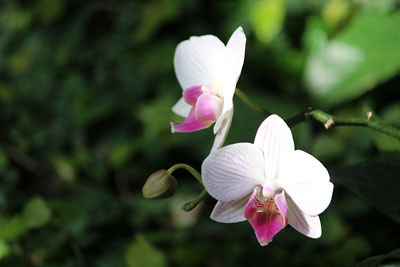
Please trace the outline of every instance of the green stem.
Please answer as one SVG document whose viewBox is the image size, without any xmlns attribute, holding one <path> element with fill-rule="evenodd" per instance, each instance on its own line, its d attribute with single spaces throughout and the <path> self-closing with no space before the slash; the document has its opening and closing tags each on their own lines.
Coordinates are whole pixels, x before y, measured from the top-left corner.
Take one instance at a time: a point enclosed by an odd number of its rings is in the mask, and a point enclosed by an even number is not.
<svg viewBox="0 0 400 267">
<path fill-rule="evenodd" d="M 201 174 L 195 169 L 192 167 L 186 164 L 180 163 L 178 163 L 169 168 L 167 171 L 168 174 L 172 174 L 175 170 L 180 169 L 184 169 L 189 172 L 197 179 L 200 184 L 202 184 Z M 196 207 L 207 195 L 207 192 L 205 188 L 197 197 L 196 199 L 190 202 L 184 204 L 181 208 L 182 210 L 186 211 L 190 211 Z"/>
<path fill-rule="evenodd" d="M 197 179 L 200 184 L 202 184 L 201 174 L 195 169 L 192 167 L 186 164 L 180 163 L 178 163 L 169 168 L 167 171 L 168 174 L 171 174 L 176 170 L 180 168 L 184 169 L 190 173 Z"/>
<path fill-rule="evenodd" d="M 285 120 L 287 124 L 290 128 L 292 128 L 302 122 L 307 121 L 308 117 L 309 118 L 311 111 L 312 113 L 312 108 L 310 107 L 305 111 L 298 114 L 290 118 Z"/>
<path fill-rule="evenodd" d="M 309 118 L 312 118 L 317 121 L 323 123 L 325 128 L 328 129 L 334 126 L 360 126 L 367 127 L 386 134 L 394 137 L 400 140 L 400 129 L 398 129 L 389 125 L 377 116 L 369 111 L 365 117 L 348 117 L 334 116 L 320 110 L 309 110 L 286 120 L 287 124 L 291 127 L 293 127 L 303 121 L 305 121 Z"/>
<path fill-rule="evenodd" d="M 242 91 L 240 89 L 236 88 L 235 93 L 238 97 L 250 107 L 254 109 L 254 110 L 267 117 L 267 116 L 271 115 L 271 113 L 263 108 L 259 106 L 250 100 L 246 94 Z"/>
<path fill-rule="evenodd" d="M 206 190 L 204 189 L 197 197 L 196 199 L 190 202 L 184 204 L 181 208 L 182 210 L 186 211 L 190 211 L 196 207 L 208 194 Z"/>
</svg>

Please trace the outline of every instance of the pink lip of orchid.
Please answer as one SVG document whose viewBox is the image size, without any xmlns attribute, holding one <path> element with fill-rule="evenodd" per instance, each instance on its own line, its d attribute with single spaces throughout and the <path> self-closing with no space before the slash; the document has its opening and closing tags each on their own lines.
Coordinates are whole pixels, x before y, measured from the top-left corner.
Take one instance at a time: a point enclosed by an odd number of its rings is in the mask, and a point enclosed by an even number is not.
<svg viewBox="0 0 400 267">
<path fill-rule="evenodd" d="M 248 220 L 253 228 L 260 245 L 264 246 L 268 244 L 276 234 L 288 224 L 306 236 L 318 239 L 321 235 L 321 225 L 318 215 L 326 209 L 331 201 L 333 190 L 333 184 L 329 181 L 330 177 L 326 169 L 316 158 L 300 150 L 295 150 L 293 139 L 290 129 L 278 115 L 270 115 L 260 126 L 257 132 L 254 143 L 239 143 L 220 148 L 206 158 L 202 165 L 202 175 L 203 183 L 209 194 L 218 200 L 218 201 L 210 217 L 216 221 L 226 223 L 233 223 Z"/>
<path fill-rule="evenodd" d="M 178 80 L 183 90 L 183 97 L 173 106 L 172 110 L 177 114 L 186 118 L 185 121 L 177 125 L 171 122 L 171 132 L 191 132 L 207 128 L 215 122 L 214 131 L 216 135 L 213 146 L 212 151 L 216 150 L 223 145 L 231 124 L 233 113 L 233 104 L 232 100 L 238 79 L 240 75 L 244 60 L 246 38 L 242 28 L 240 26 L 232 35 L 226 46 L 216 37 L 212 35 L 196 36 L 182 42 L 178 45 L 175 52 L 174 61 L 175 72 Z"/>
</svg>

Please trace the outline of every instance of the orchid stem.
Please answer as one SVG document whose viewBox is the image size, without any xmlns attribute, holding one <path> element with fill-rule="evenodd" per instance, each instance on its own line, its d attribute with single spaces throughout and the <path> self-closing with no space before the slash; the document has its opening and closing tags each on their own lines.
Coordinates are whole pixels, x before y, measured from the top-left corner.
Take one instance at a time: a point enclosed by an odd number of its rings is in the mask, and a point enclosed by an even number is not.
<svg viewBox="0 0 400 267">
<path fill-rule="evenodd" d="M 312 118 L 317 121 L 323 123 L 326 129 L 332 128 L 334 126 L 360 126 L 367 127 L 386 134 L 396 138 L 400 141 L 400 129 L 398 129 L 389 125 L 377 116 L 372 112 L 367 112 L 366 117 L 349 117 L 333 116 L 327 113 L 320 110 L 310 110 L 306 111 L 286 120 L 287 124 L 291 127 L 293 127 L 302 122 L 307 120 L 308 118 Z"/>
<path fill-rule="evenodd" d="M 167 170 L 167 173 L 171 174 L 176 170 L 180 168 L 184 169 L 189 172 L 197 179 L 200 184 L 202 184 L 201 174 L 195 169 L 192 167 L 186 164 L 180 163 L 174 165 Z M 190 211 L 194 209 L 207 195 L 208 194 L 206 189 L 204 189 L 197 197 L 196 199 L 190 202 L 184 204 L 181 208 L 182 210 L 186 211 Z"/>
<path fill-rule="evenodd" d="M 180 163 L 178 163 L 169 168 L 167 171 L 168 174 L 171 174 L 176 170 L 180 168 L 184 169 L 190 173 L 191 173 L 193 177 L 195 177 L 200 184 L 202 184 L 201 174 L 195 169 L 192 167 L 186 164 Z"/>
<path fill-rule="evenodd" d="M 206 189 L 204 189 L 197 197 L 196 199 L 190 202 L 184 204 L 181 208 L 183 210 L 188 212 L 189 211 L 193 210 L 208 194 Z"/>
<path fill-rule="evenodd" d="M 266 116 L 266 117 L 271 115 L 271 113 L 263 108 L 259 106 L 250 100 L 248 96 L 242 91 L 240 89 L 236 88 L 235 93 L 238 97 L 250 107 L 264 116 Z"/>
</svg>

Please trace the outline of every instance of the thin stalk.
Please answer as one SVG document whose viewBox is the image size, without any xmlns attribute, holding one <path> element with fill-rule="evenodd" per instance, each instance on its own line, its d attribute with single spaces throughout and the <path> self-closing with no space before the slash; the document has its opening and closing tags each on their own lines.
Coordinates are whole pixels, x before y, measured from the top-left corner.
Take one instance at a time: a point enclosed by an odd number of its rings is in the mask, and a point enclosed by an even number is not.
<svg viewBox="0 0 400 267">
<path fill-rule="evenodd" d="M 201 174 L 198 171 L 192 167 L 186 164 L 180 163 L 174 165 L 167 170 L 168 173 L 171 174 L 176 170 L 180 168 L 184 169 L 189 172 L 197 179 L 200 184 L 202 184 Z M 194 209 L 208 194 L 206 189 L 204 189 L 196 198 L 196 199 L 190 202 L 184 204 L 181 208 L 182 210 L 186 211 L 190 211 Z"/>
<path fill-rule="evenodd" d="M 208 194 L 205 188 L 197 197 L 196 199 L 190 202 L 184 204 L 181 208 L 182 210 L 186 211 L 190 211 L 196 207 Z"/>
<path fill-rule="evenodd" d="M 171 174 L 176 170 L 180 168 L 183 169 L 184 169 L 190 173 L 197 179 L 200 184 L 202 184 L 201 174 L 195 169 L 192 167 L 186 164 L 180 163 L 174 165 L 167 170 L 168 173 Z"/>
<path fill-rule="evenodd" d="M 250 100 L 248 96 L 242 91 L 240 89 L 236 88 L 235 93 L 240 99 L 250 107 L 262 115 L 267 117 L 267 116 L 271 115 L 271 113 L 263 108 L 259 106 Z"/>
</svg>

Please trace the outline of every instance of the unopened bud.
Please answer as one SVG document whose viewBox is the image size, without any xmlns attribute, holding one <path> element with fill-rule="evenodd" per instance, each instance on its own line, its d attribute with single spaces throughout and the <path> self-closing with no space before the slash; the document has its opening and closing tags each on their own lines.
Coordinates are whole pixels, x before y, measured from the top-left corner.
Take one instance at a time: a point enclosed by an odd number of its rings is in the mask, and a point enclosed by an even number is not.
<svg viewBox="0 0 400 267">
<path fill-rule="evenodd" d="M 159 199 L 163 198 L 167 198 L 171 196 L 175 193 L 177 186 L 177 182 L 175 178 L 164 169 L 155 172 L 149 176 L 147 180 L 142 189 L 143 195 L 146 198 L 155 198 Z"/>
</svg>

